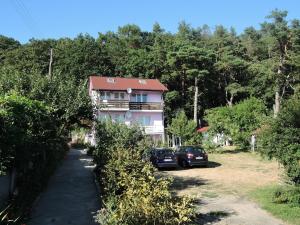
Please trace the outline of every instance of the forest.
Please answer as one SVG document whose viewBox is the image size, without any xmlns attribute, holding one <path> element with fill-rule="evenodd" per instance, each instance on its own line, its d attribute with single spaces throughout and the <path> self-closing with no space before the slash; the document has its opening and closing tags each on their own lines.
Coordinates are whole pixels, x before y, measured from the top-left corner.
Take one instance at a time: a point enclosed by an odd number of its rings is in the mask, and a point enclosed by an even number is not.
<svg viewBox="0 0 300 225">
<path fill-rule="evenodd" d="M 232 28 L 228 29 L 221 25 L 211 28 L 206 25 L 195 28 L 184 22 L 180 22 L 176 33 L 167 32 L 156 22 L 151 31 L 143 31 L 138 25 L 130 24 L 121 27 L 115 32 L 98 33 L 97 38 L 87 34 L 80 34 L 74 38 L 45 39 L 39 40 L 34 38 L 23 44 L 12 38 L 0 35 L 0 125 L 21 123 L 23 119 L 15 119 L 10 116 L 18 111 L 18 107 L 28 111 L 32 107 L 32 115 L 47 117 L 47 123 L 52 124 L 54 132 L 39 134 L 35 137 L 67 138 L 71 130 L 79 126 L 87 126 L 92 118 L 92 109 L 88 93 L 88 77 L 91 75 L 150 78 L 159 80 L 170 90 L 164 94 L 165 106 L 165 124 L 169 126 L 178 113 L 184 111 L 188 120 L 194 119 L 194 106 L 195 92 L 197 88 L 197 109 L 198 127 L 208 122 L 213 131 L 223 131 L 232 136 L 234 142 L 247 147 L 249 135 L 254 131 L 260 130 L 262 134 L 260 145 L 262 153 L 270 158 L 274 157 L 285 166 L 291 181 L 295 184 L 300 184 L 300 122 L 300 20 L 287 20 L 288 11 L 273 10 L 262 22 L 259 29 L 249 27 L 239 34 Z M 16 146 L 6 140 L 14 138 L 10 132 L 15 131 L 15 127 L 0 126 L 0 174 L 10 168 L 17 153 Z M 29 118 L 22 126 L 31 131 L 35 130 L 34 126 L 28 128 L 29 124 L 39 126 L 44 122 Z M 11 147 L 8 153 L 4 151 L 10 143 Z M 33 104 L 38 105 L 40 111 L 35 110 Z M 46 131 L 52 127 L 43 125 Z M 25 140 L 22 135 L 17 137 Z M 50 51 L 53 56 L 50 60 Z M 29 135 L 24 131 L 23 135 Z"/>
<path fill-rule="evenodd" d="M 212 29 L 205 25 L 198 28 L 193 28 L 185 22 L 180 22 L 177 33 L 173 34 L 165 31 L 158 23 L 154 24 L 151 32 L 142 31 L 137 25 L 130 24 L 119 28 L 117 32 L 99 33 L 98 37 L 94 38 L 87 34 L 80 34 L 74 39 L 67 38 L 39 40 L 32 39 L 27 43 L 21 44 L 16 40 L 4 36 L 0 36 L 0 92 L 3 94 L 14 91 L 33 99 L 42 100 L 60 109 L 67 108 L 68 112 L 63 116 L 65 120 L 72 123 L 88 114 L 84 111 L 87 105 L 85 97 L 88 76 L 92 74 L 107 76 L 138 77 L 158 79 L 170 89 L 165 95 L 166 109 L 166 123 L 169 123 L 179 109 L 183 109 L 189 118 L 193 118 L 194 90 L 197 85 L 199 89 L 198 98 L 198 115 L 200 119 L 204 114 L 205 110 L 219 106 L 232 105 L 249 97 L 254 97 L 262 100 L 265 105 L 276 115 L 280 110 L 280 105 L 295 93 L 298 87 L 299 79 L 300 24 L 298 20 L 286 21 L 287 12 L 275 10 L 266 19 L 258 30 L 252 27 L 246 28 L 243 33 L 237 34 L 233 28 L 227 29 L 220 25 Z M 53 49 L 53 59 L 50 77 L 49 72 L 50 49 Z"/>
</svg>

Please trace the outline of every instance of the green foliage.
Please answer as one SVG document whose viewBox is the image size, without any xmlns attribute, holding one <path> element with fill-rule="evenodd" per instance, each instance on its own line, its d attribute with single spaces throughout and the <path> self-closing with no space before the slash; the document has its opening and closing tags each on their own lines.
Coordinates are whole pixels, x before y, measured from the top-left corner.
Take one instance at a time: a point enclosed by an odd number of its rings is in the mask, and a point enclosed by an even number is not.
<svg viewBox="0 0 300 225">
<path fill-rule="evenodd" d="M 183 144 L 200 144 L 201 140 L 201 134 L 196 131 L 197 126 L 195 122 L 191 120 L 188 120 L 187 116 L 186 116 L 184 111 L 180 111 L 174 119 L 173 117 L 171 124 L 168 128 L 168 131 L 172 134 L 176 136 L 181 138 Z"/>
<path fill-rule="evenodd" d="M 110 225 L 125 224 L 129 225 L 140 224 L 184 224 L 189 222 L 194 214 L 191 199 L 184 197 L 174 197 L 170 191 L 171 179 L 157 178 L 154 175 L 155 169 L 150 163 L 142 160 L 142 153 L 150 147 L 138 127 L 129 128 L 123 124 L 113 123 L 109 121 L 99 123 L 96 129 L 97 133 L 97 146 L 94 152 L 95 160 L 98 164 L 98 173 L 102 189 L 102 198 L 104 207 L 99 211 L 96 219 L 98 223 Z"/>
<path fill-rule="evenodd" d="M 243 148 L 249 146 L 250 137 L 253 132 L 260 127 L 262 123 L 265 119 L 267 114 L 267 110 L 265 106 L 262 101 L 255 98 L 249 98 L 237 104 L 232 107 L 227 107 L 229 106 L 215 108 L 206 112 L 206 118 L 210 126 L 210 130 L 209 131 L 212 135 L 223 132 L 226 135 L 232 138 L 233 142 Z"/>
<path fill-rule="evenodd" d="M 296 95 L 285 103 L 284 107 L 276 119 L 271 120 L 269 123 L 264 126 L 260 135 L 259 149 L 260 149 L 262 154 L 266 155 L 271 158 L 274 158 L 280 162 L 285 168 L 288 176 L 290 177 L 291 181 L 297 184 L 300 184 L 300 120 L 299 122 L 300 114 L 300 95 Z"/>
<path fill-rule="evenodd" d="M 96 131 L 97 144 L 96 149 L 94 152 L 94 158 L 97 165 L 101 167 L 107 163 L 111 156 L 112 149 L 121 147 L 124 148 L 133 148 L 137 147 L 137 145 L 143 141 L 147 142 L 146 141 L 143 134 L 141 129 L 138 127 L 134 127 L 130 128 L 124 124 L 119 123 L 115 123 L 110 120 L 105 121 L 98 121 L 96 127 Z M 145 145 L 145 148 L 150 147 L 149 145 Z"/>
<path fill-rule="evenodd" d="M 281 204 L 291 204 L 300 207 L 300 187 L 291 186 L 287 187 L 280 187 L 274 191 L 273 202 Z"/>
<path fill-rule="evenodd" d="M 23 218 L 26 214 L 29 206 L 35 199 L 35 198 L 45 185 L 50 175 L 63 157 L 67 147 L 63 140 L 59 135 L 59 123 L 53 115 L 53 110 L 40 101 L 32 100 L 15 94 L 6 96 L 0 96 L 0 174 L 8 172 L 14 169 L 17 171 L 16 187 L 19 194 L 10 199 L 10 204 L 5 210 L 4 217 L 8 212 L 9 216 L 5 219 L 10 219 Z"/>
</svg>

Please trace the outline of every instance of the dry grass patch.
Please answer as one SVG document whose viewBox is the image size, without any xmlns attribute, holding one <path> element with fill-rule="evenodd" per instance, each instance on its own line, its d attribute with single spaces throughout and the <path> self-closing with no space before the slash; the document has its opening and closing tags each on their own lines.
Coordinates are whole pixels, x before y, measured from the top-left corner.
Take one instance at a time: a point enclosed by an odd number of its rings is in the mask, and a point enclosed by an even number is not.
<svg viewBox="0 0 300 225">
<path fill-rule="evenodd" d="M 206 191 L 213 190 L 219 192 L 229 194 L 236 194 L 243 195 L 256 188 L 278 183 L 281 179 L 282 170 L 276 162 L 262 159 L 256 154 L 245 152 L 233 153 L 217 154 L 209 154 L 210 166 L 207 168 L 193 168 L 185 170 L 163 171 L 161 174 L 174 177 L 174 189 L 176 189 L 179 194 L 189 192 L 191 195 L 193 192 Z"/>
</svg>

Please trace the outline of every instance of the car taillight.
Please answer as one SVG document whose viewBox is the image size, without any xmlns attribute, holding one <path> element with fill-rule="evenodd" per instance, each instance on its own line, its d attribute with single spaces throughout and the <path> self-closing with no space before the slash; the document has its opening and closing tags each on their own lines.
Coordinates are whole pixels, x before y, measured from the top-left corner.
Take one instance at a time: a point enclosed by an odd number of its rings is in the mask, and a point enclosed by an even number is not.
<svg viewBox="0 0 300 225">
<path fill-rule="evenodd" d="M 187 158 L 191 158 L 190 159 L 194 157 L 194 155 L 190 153 L 188 153 L 187 156 Z"/>
</svg>

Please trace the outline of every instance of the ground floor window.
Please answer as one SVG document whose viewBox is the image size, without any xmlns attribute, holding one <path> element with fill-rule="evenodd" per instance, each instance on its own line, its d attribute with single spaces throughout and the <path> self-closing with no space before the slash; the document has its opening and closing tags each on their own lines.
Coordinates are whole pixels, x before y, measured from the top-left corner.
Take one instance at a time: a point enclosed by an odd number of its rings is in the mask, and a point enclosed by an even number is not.
<svg viewBox="0 0 300 225">
<path fill-rule="evenodd" d="M 100 114 L 98 117 L 99 120 L 104 122 L 105 121 L 106 121 L 112 118 L 110 116 L 109 114 Z"/>
<path fill-rule="evenodd" d="M 139 123 L 143 126 L 150 126 L 151 117 L 149 116 L 140 116 L 138 122 L 139 120 Z"/>
<path fill-rule="evenodd" d="M 113 113 L 112 118 L 114 122 L 123 123 L 125 120 L 125 115 L 123 114 L 114 114 Z"/>
</svg>

